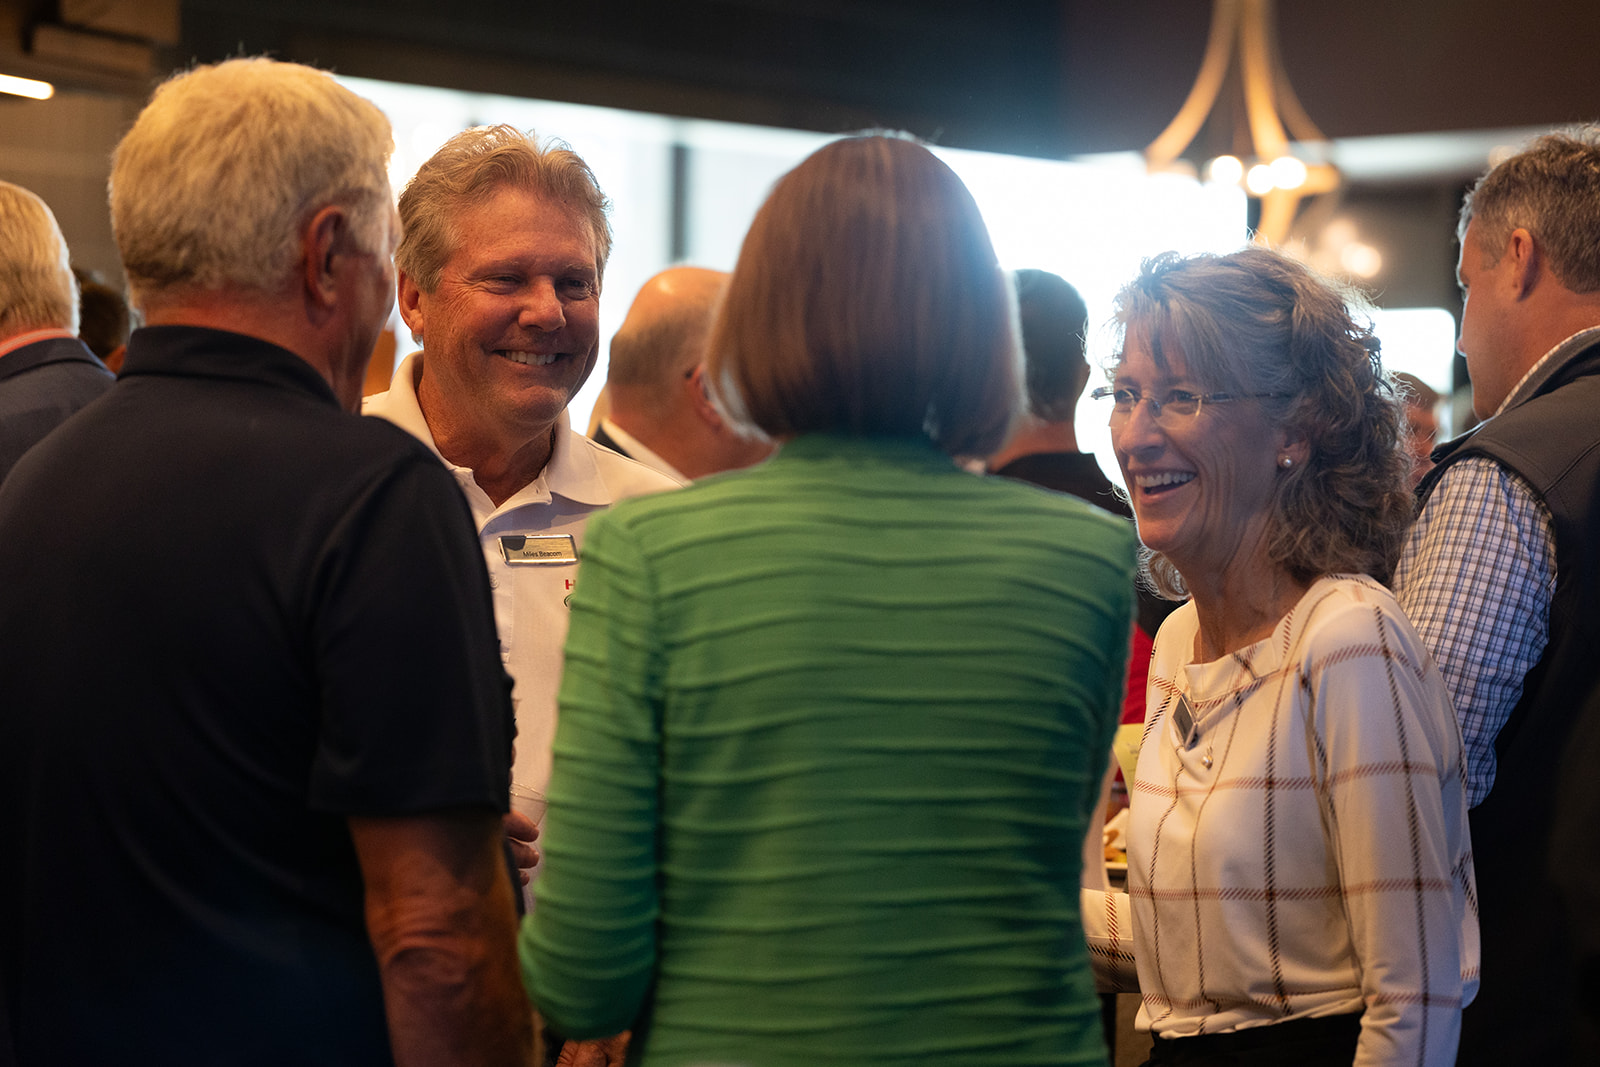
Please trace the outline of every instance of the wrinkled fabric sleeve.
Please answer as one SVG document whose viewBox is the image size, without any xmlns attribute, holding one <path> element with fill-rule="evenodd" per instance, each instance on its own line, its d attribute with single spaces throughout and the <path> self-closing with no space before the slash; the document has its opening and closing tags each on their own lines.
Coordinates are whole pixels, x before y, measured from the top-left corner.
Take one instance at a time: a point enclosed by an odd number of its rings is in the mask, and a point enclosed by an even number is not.
<svg viewBox="0 0 1600 1067">
<path fill-rule="evenodd" d="M 1135 963 L 1131 910 L 1127 893 L 1080 889 L 1080 907 L 1097 993 L 1125 992 L 1136 993 L 1140 990 Z"/>
<path fill-rule="evenodd" d="M 1443 475 L 1429 497 L 1407 541 L 1395 578 L 1396 597 L 1441 670 L 1462 730 L 1467 757 L 1469 806 L 1482 802 L 1492 786 L 1496 770 L 1495 742 L 1521 695 L 1524 678 L 1540 659 L 1548 642 L 1550 606 L 1554 595 L 1554 535 L 1550 515 L 1525 481 L 1486 457 L 1472 456 L 1455 463 Z"/>
<path fill-rule="evenodd" d="M 1408 1064 L 1444 1067 L 1454 1064 L 1464 995 L 1464 969 L 1476 969 L 1476 945 L 1465 946 L 1458 867 L 1468 866 L 1465 801 L 1460 794 L 1460 744 L 1445 692 L 1406 623 L 1371 604 L 1351 607 L 1325 622 L 1309 642 L 1302 685 L 1308 694 L 1330 840 L 1353 947 L 1359 959 L 1364 1007 L 1356 1065 Z"/>
<path fill-rule="evenodd" d="M 649 569 L 630 532 L 599 514 L 588 527 L 567 642 L 548 808 L 542 832 L 545 870 L 536 888 L 536 913 L 525 920 L 519 939 L 524 981 L 533 1002 L 560 1034 L 573 1040 L 606 1036 L 630 1028 L 648 994 L 656 965 L 658 787 L 659 783 L 661 646 Z"/>
</svg>

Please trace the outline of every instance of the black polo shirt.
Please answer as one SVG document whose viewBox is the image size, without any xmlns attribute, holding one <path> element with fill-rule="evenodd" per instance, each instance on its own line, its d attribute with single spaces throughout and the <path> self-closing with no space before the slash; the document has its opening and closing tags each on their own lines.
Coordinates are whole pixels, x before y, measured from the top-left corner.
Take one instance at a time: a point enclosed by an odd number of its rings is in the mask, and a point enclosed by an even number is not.
<svg viewBox="0 0 1600 1067">
<path fill-rule="evenodd" d="M 385 1063 L 390 1056 L 377 969 L 365 931 L 361 879 L 345 817 L 416 813 L 466 805 L 505 811 L 514 725 L 480 552 L 462 495 L 432 453 L 392 424 L 343 412 L 326 382 L 294 353 L 240 334 L 163 326 L 134 333 L 122 376 L 102 400 L 26 455 L 0 490 L 0 920 L 0 974 L 21 1063 Z"/>
</svg>

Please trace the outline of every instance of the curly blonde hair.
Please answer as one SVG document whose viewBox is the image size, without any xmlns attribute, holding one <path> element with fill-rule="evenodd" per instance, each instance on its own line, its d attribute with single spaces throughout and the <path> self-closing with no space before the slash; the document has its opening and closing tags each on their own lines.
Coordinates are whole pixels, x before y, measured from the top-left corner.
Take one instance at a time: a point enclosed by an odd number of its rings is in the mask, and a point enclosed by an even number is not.
<svg viewBox="0 0 1600 1067">
<path fill-rule="evenodd" d="M 1204 254 L 1184 258 L 1172 252 L 1144 262 L 1140 275 L 1117 296 L 1115 320 L 1124 340 L 1130 333 L 1146 341 L 1158 366 L 1168 363 L 1164 351 L 1181 351 L 1190 374 L 1211 390 L 1269 395 L 1261 407 L 1273 424 L 1303 433 L 1309 447 L 1308 462 L 1280 473 L 1269 522 L 1268 553 L 1296 581 L 1307 583 L 1333 573 L 1366 574 L 1389 583 L 1415 509 L 1408 477 L 1410 462 L 1403 448 L 1403 410 L 1397 392 L 1381 364 L 1378 340 L 1361 316 L 1367 304 L 1358 292 L 1315 275 L 1308 267 L 1278 252 L 1256 246 L 1226 255 Z M 1145 570 L 1152 585 L 1164 596 L 1180 600 L 1189 594 L 1183 578 L 1162 554 L 1146 551 Z"/>
</svg>

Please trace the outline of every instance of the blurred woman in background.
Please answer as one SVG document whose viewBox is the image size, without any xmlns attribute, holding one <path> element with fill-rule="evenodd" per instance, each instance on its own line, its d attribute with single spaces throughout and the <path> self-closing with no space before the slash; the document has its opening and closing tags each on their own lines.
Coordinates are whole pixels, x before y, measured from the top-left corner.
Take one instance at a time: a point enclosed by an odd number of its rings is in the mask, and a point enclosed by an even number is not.
<svg viewBox="0 0 1600 1067">
<path fill-rule="evenodd" d="M 526 983 L 541 1012 L 566 1037 L 597 1037 L 634 1027 L 632 1057 L 645 1064 L 1103 1064 L 1099 1014 L 1077 912 L 1081 849 L 1116 720 L 1130 629 L 1135 543 L 1126 523 L 1074 499 L 960 470 L 954 458 L 986 455 L 1001 441 L 1020 402 L 1013 298 L 971 194 L 940 160 L 909 140 L 877 136 L 835 141 L 779 180 L 748 234 L 710 348 L 706 378 L 732 421 L 782 444 L 767 464 L 617 507 L 592 521 L 572 609 L 538 910 L 521 935 Z"/>
<path fill-rule="evenodd" d="M 1101 960 L 1134 957 L 1143 1001 L 1137 1026 L 1155 1031 L 1154 1064 L 1454 1064 L 1461 1009 L 1476 989 L 1478 953 L 1460 735 L 1440 674 L 1386 587 L 1413 509 L 1397 399 L 1381 369 L 1376 338 L 1352 318 L 1346 295 L 1283 255 L 1253 247 L 1228 256 L 1158 257 L 1118 297 L 1123 344 L 1111 384 L 1093 394 L 1108 399 L 1114 446 L 1157 588 L 1186 603 L 1161 626 L 1151 664 L 1148 712 L 1130 799 L 1128 894 L 1087 894 L 1088 930 Z"/>
</svg>

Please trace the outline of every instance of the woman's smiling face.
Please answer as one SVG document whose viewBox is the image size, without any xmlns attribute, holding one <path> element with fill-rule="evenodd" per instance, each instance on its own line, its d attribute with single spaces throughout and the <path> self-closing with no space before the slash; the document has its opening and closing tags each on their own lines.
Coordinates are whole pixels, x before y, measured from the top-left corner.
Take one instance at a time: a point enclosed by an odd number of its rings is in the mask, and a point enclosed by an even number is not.
<svg viewBox="0 0 1600 1067">
<path fill-rule="evenodd" d="M 1286 435 L 1268 421 L 1256 399 L 1205 401 L 1194 416 L 1163 411 L 1158 421 L 1148 400 L 1137 402 L 1125 419 L 1112 418 L 1112 442 L 1133 506 L 1142 543 L 1170 559 L 1191 589 L 1208 584 L 1241 562 L 1267 569 L 1265 545 L 1279 470 L 1277 462 L 1286 449 Z M 1162 345 L 1164 361 L 1157 361 L 1146 336 L 1130 327 L 1113 385 L 1162 402 L 1176 389 L 1199 395 L 1216 392 L 1216 384 L 1191 378 L 1182 351 L 1169 342 Z"/>
</svg>

